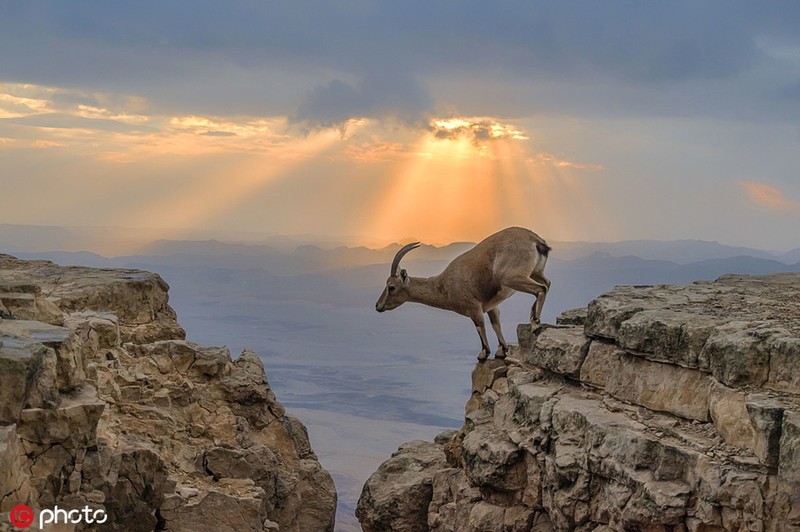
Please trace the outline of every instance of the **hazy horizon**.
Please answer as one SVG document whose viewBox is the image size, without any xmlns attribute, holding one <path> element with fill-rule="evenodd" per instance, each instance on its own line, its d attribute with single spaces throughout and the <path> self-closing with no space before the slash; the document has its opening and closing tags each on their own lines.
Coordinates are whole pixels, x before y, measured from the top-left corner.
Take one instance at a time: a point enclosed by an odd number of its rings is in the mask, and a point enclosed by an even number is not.
<svg viewBox="0 0 800 532">
<path fill-rule="evenodd" d="M 66 226 L 4 223 L 0 221 L 0 245 L 12 251 L 25 252 L 52 252 L 56 251 L 93 253 L 109 258 L 136 255 L 158 242 L 183 242 L 188 243 L 211 242 L 247 246 L 268 246 L 284 251 L 290 251 L 300 246 L 312 245 L 327 249 L 338 247 L 365 247 L 372 250 L 380 250 L 389 246 L 420 240 L 423 244 L 441 248 L 456 244 L 474 244 L 479 240 L 429 241 L 411 234 L 383 239 L 374 239 L 357 235 L 319 234 L 300 233 L 296 234 L 238 231 L 186 230 L 162 228 L 132 227 Z M 561 249 L 585 245 L 598 246 L 645 242 L 661 243 L 678 242 L 695 242 L 699 244 L 718 244 L 725 247 L 758 250 L 777 255 L 800 249 L 800 237 L 796 237 L 795 243 L 779 249 L 760 246 L 749 246 L 743 243 L 693 238 L 670 239 L 666 240 L 653 238 L 613 240 L 605 241 L 577 240 L 568 241 L 548 240 L 551 245 Z"/>
</svg>

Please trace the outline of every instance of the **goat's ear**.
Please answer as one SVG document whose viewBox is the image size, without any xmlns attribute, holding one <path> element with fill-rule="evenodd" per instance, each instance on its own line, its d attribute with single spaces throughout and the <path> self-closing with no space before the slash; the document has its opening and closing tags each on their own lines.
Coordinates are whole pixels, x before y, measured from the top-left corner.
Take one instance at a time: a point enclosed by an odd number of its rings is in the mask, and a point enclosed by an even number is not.
<svg viewBox="0 0 800 532">
<path fill-rule="evenodd" d="M 404 269 L 401 269 L 400 273 L 400 277 L 403 284 L 407 284 L 409 279 L 407 273 L 408 272 Z"/>
</svg>

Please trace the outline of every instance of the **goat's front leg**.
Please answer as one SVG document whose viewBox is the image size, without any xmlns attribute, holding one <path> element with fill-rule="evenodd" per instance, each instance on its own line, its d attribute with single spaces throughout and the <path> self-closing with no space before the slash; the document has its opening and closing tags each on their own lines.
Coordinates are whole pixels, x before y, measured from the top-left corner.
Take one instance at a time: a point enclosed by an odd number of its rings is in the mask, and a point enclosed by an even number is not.
<svg viewBox="0 0 800 532">
<path fill-rule="evenodd" d="M 489 356 L 490 352 L 490 348 L 489 346 L 485 328 L 485 321 L 482 312 L 479 310 L 471 314 L 470 316 L 475 326 L 481 341 L 482 349 L 478 356 L 478 360 L 481 362 L 485 361 Z"/>
<path fill-rule="evenodd" d="M 500 319 L 500 315 L 499 308 L 495 308 L 487 311 L 490 321 L 490 322 L 500 344 L 495 354 L 495 359 L 505 359 L 509 349 L 502 333 Z"/>
</svg>

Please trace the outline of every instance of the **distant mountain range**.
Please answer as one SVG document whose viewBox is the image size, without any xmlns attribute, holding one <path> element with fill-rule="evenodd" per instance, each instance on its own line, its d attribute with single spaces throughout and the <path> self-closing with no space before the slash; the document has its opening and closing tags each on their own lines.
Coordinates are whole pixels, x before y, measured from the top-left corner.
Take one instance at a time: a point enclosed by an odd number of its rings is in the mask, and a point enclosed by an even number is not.
<svg viewBox="0 0 800 532">
<path fill-rule="evenodd" d="M 217 240 L 157 240 L 141 247 L 138 254 L 109 258 L 89 252 L 16 252 L 0 239 L 0 251 L 11 252 L 23 258 L 47 258 L 62 264 L 77 264 L 100 267 L 135 267 L 159 272 L 172 284 L 185 285 L 185 289 L 200 294 L 234 294 L 273 299 L 295 299 L 327 303 L 336 302 L 344 306 L 366 305 L 377 296 L 388 274 L 388 267 L 400 244 L 394 244 L 378 249 L 338 246 L 324 248 L 317 244 L 298 244 L 291 248 L 279 249 L 270 245 L 228 242 Z M 695 240 L 673 241 L 634 241 L 611 243 L 553 243 L 553 251 L 546 272 L 554 286 L 545 308 L 545 319 L 552 321 L 557 313 L 569 308 L 585 305 L 589 300 L 619 284 L 637 284 L 688 283 L 698 280 L 712 280 L 726 273 L 763 274 L 785 271 L 800 271 L 799 250 L 778 254 L 766 251 Z M 455 243 L 442 247 L 423 245 L 405 258 L 403 263 L 411 275 L 426 276 L 437 274 L 454 257 L 472 247 L 471 243 Z M 531 303 L 521 297 L 506 304 L 525 306 Z M 48 237 L 59 234 L 48 230 Z"/>
<path fill-rule="evenodd" d="M 615 256 L 636 256 L 646 259 L 665 260 L 681 264 L 709 259 L 722 259 L 745 255 L 760 258 L 778 260 L 782 262 L 797 262 L 800 258 L 800 250 L 796 250 L 786 253 L 766 251 L 752 248 L 726 245 L 715 241 L 689 240 L 660 241 L 655 240 L 632 240 L 608 243 L 580 242 L 559 242 L 554 244 L 555 252 L 561 259 L 570 259 L 579 258 L 595 252 L 603 252 Z"/>
<path fill-rule="evenodd" d="M 33 253 L 57 251 L 89 251 L 108 257 L 126 256 L 131 254 L 149 256 L 180 255 L 241 255 L 257 257 L 273 257 L 291 255 L 306 262 L 319 264 L 314 268 L 324 268 L 326 263 L 333 269 L 348 265 L 362 265 L 389 260 L 401 244 L 397 243 L 384 247 L 370 248 L 354 244 L 354 237 L 328 237 L 311 235 L 297 236 L 253 234 L 247 235 L 235 235 L 218 232 L 183 230 L 179 238 L 165 239 L 158 237 L 165 232 L 159 230 L 98 227 L 70 227 L 0 224 L 0 249 L 9 252 Z M 770 251 L 746 247 L 725 245 L 714 241 L 692 240 L 630 240 L 617 242 L 569 242 L 551 241 L 553 256 L 561 260 L 579 259 L 600 251 L 613 256 L 635 256 L 645 259 L 663 260 L 683 264 L 710 259 L 721 259 L 743 256 L 774 260 L 790 264 L 800 261 L 800 247 L 787 252 Z M 441 246 L 424 246 L 413 253 L 420 260 L 447 260 L 471 247 L 474 243 L 462 242 Z"/>
<path fill-rule="evenodd" d="M 348 266 L 363 265 L 390 261 L 402 244 L 396 243 L 376 249 L 359 246 L 325 246 L 297 242 L 293 250 L 288 252 L 266 244 L 231 243 L 214 240 L 158 240 L 140 248 L 136 255 L 227 255 L 231 254 L 264 257 L 289 256 L 300 262 L 316 264 L 319 269 L 335 269 Z M 551 242 L 553 249 L 551 256 L 560 260 L 574 260 L 601 253 L 614 257 L 636 256 L 643 259 L 660 260 L 683 264 L 712 259 L 723 259 L 746 256 L 791 264 L 800 261 L 800 248 L 785 252 L 774 252 L 745 247 L 731 246 L 712 241 L 692 240 L 659 241 L 655 240 L 633 240 L 608 243 L 584 242 Z M 425 244 L 415 251 L 413 256 L 418 260 L 449 260 L 475 245 L 471 242 L 457 242 L 439 247 Z"/>
</svg>

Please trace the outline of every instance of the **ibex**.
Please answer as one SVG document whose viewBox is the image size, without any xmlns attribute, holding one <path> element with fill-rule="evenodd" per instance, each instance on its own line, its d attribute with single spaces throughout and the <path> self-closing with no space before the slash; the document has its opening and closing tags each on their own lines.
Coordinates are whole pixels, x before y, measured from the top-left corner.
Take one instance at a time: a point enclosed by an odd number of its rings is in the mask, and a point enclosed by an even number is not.
<svg viewBox="0 0 800 532">
<path fill-rule="evenodd" d="M 487 313 L 500 345 L 494 357 L 499 359 L 506 358 L 508 347 L 501 330 L 498 305 L 517 291 L 536 295 L 536 300 L 531 308 L 530 321 L 532 327 L 538 325 L 545 300 L 551 283 L 543 274 L 550 249 L 546 241 L 530 230 L 518 227 L 509 227 L 486 238 L 473 248 L 457 257 L 438 275 L 429 278 L 409 277 L 405 269 L 398 270 L 400 261 L 406 254 L 420 245 L 418 241 L 404 246 L 395 255 L 385 287 L 375 306 L 378 313 L 394 309 L 408 301 L 452 311 L 470 318 L 476 327 L 481 343 L 481 350 L 478 356 L 479 361 L 487 360 L 490 352 L 483 314 Z"/>
</svg>

